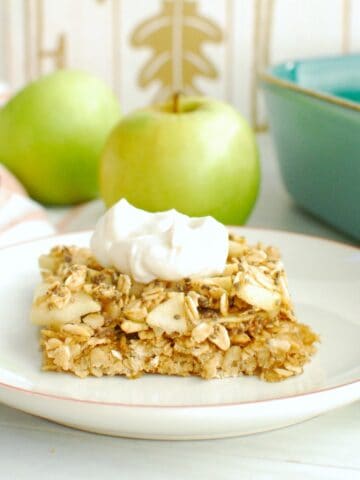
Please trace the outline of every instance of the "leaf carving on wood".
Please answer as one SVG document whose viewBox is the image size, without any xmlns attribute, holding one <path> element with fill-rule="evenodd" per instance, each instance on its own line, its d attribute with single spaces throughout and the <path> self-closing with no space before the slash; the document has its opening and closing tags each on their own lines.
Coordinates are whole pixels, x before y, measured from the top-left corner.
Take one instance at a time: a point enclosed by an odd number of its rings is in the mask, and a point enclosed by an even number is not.
<svg viewBox="0 0 360 480">
<path fill-rule="evenodd" d="M 218 78 L 218 71 L 203 51 L 203 45 L 207 43 L 220 43 L 223 39 L 223 34 L 218 25 L 211 20 L 199 14 L 196 1 L 182 0 L 163 0 L 161 11 L 156 15 L 147 19 L 137 26 L 131 37 L 131 44 L 135 47 L 146 47 L 152 50 L 151 56 L 142 68 L 138 77 L 138 85 L 143 88 L 155 82 L 160 83 L 160 87 L 156 100 L 167 98 L 172 92 L 179 90 L 189 94 L 200 93 L 195 83 L 195 77 L 202 77 L 213 79 Z"/>
</svg>

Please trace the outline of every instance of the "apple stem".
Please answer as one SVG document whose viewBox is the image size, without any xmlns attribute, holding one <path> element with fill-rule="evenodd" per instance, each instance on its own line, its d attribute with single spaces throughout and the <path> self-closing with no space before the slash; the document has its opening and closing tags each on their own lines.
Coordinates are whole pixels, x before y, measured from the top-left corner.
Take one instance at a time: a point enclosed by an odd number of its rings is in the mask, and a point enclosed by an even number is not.
<svg viewBox="0 0 360 480">
<path fill-rule="evenodd" d="M 178 91 L 174 93 L 173 96 L 172 101 L 173 99 L 173 106 L 172 104 L 173 109 L 173 113 L 179 113 L 180 111 L 180 97 L 181 93 L 182 92 Z"/>
</svg>

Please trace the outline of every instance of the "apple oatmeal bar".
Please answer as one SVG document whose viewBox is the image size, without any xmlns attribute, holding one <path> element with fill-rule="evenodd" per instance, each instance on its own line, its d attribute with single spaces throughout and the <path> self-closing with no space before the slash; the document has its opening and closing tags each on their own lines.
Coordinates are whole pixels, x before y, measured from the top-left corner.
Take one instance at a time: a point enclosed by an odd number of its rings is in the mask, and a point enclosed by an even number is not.
<svg viewBox="0 0 360 480">
<path fill-rule="evenodd" d="M 41 327 L 40 343 L 43 354 L 43 366 L 44 370 L 72 372 L 80 377 L 110 375 L 124 375 L 132 379 L 146 373 L 187 376 L 195 375 L 208 379 L 244 375 L 255 375 L 266 381 L 274 382 L 299 374 L 314 352 L 318 337 L 308 326 L 297 322 L 288 290 L 285 271 L 278 252 L 275 248 L 261 244 L 249 245 L 243 237 L 229 235 L 229 254 L 224 272 L 220 275 L 203 278 L 185 278 L 180 281 L 167 281 L 155 280 L 148 284 L 137 283 L 128 276 L 113 269 L 100 266 L 87 248 L 57 246 L 39 260 L 43 281 L 36 291 L 31 313 L 31 321 Z"/>
</svg>

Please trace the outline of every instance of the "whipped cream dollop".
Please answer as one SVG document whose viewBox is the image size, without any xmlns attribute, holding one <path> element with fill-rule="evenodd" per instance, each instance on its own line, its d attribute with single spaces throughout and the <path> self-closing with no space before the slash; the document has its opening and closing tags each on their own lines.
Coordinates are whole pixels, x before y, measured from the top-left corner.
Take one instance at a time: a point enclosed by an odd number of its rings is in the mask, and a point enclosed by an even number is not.
<svg viewBox="0 0 360 480">
<path fill-rule="evenodd" d="M 91 239 L 91 248 L 96 259 L 103 267 L 114 267 L 121 272 L 129 275 L 137 281 L 143 283 L 148 283 L 155 279 L 174 281 L 186 277 L 215 275 L 223 272 L 228 254 L 228 234 L 226 228 L 220 223 L 210 216 L 205 217 L 193 218 L 173 210 L 155 213 L 146 212 L 129 204 L 125 199 L 121 200 L 108 210 L 98 222 L 94 233 Z"/>
</svg>

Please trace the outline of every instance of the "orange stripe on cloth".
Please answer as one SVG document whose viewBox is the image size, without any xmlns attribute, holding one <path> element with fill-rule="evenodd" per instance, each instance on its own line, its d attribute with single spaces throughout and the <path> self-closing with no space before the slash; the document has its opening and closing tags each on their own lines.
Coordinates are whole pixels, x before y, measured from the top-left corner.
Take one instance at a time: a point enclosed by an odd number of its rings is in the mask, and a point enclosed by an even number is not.
<svg viewBox="0 0 360 480">
<path fill-rule="evenodd" d="M 21 223 L 30 221 L 35 220 L 46 219 L 46 215 L 43 211 L 39 210 L 40 211 L 34 211 L 15 218 L 6 224 L 1 227 L 0 228 L 0 234 L 4 233 L 14 227 Z"/>
<path fill-rule="evenodd" d="M 2 193 L 0 197 L 0 208 L 3 208 L 6 204 L 12 195 L 13 193 L 11 191 L 5 190 Z M 1 188 L 1 184 L 0 182 L 0 186 Z"/>
<path fill-rule="evenodd" d="M 70 223 L 80 216 L 81 213 L 89 203 L 86 202 L 71 208 L 64 216 L 56 225 L 56 228 L 60 234 L 66 232 L 66 230 Z"/>
</svg>

